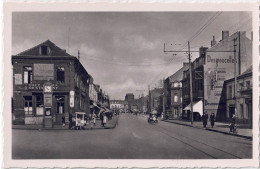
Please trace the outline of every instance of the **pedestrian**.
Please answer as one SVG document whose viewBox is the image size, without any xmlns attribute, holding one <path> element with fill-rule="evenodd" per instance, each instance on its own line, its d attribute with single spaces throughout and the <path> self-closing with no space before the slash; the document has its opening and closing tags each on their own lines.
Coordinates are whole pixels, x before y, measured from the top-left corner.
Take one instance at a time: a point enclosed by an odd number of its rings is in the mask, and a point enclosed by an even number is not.
<svg viewBox="0 0 260 169">
<path fill-rule="evenodd" d="M 92 116 L 93 124 L 95 127 L 96 125 L 96 114 L 94 112 Z"/>
<path fill-rule="evenodd" d="M 106 114 L 104 114 L 103 119 L 103 124 L 104 128 L 107 122 L 108 118 Z"/>
<path fill-rule="evenodd" d="M 232 116 L 230 128 L 230 132 L 233 132 L 235 127 L 236 121 L 236 117 L 234 113 Z"/>
<path fill-rule="evenodd" d="M 101 126 L 104 127 L 103 119 L 104 115 L 103 117 L 103 112 L 100 113 Z"/>
<path fill-rule="evenodd" d="M 69 129 L 73 128 L 72 127 L 72 116 L 70 112 L 69 114 Z"/>
<path fill-rule="evenodd" d="M 62 119 L 62 125 L 64 128 L 65 124 L 65 116 L 63 114 Z"/>
<path fill-rule="evenodd" d="M 206 128 L 207 124 L 208 117 L 207 113 L 204 113 L 202 117 L 203 123 L 203 127 Z"/>
<path fill-rule="evenodd" d="M 215 114 L 213 112 L 210 116 L 210 118 L 212 129 L 214 126 L 215 118 Z"/>
</svg>

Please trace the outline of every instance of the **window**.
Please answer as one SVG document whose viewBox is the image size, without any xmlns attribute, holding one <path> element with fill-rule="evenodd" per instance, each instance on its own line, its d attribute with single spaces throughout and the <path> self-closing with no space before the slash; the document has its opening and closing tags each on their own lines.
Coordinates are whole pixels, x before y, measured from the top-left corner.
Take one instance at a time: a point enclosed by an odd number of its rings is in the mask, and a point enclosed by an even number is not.
<svg viewBox="0 0 260 169">
<path fill-rule="evenodd" d="M 56 96 L 56 102 L 57 104 L 56 109 L 56 113 L 59 114 L 64 114 L 64 100 L 65 100 L 64 96 Z"/>
<path fill-rule="evenodd" d="M 85 109 L 86 99 L 84 95 L 81 95 L 80 102 L 80 107 L 83 111 Z"/>
<path fill-rule="evenodd" d="M 43 115 L 44 114 L 43 107 L 43 95 L 42 94 L 34 96 L 36 97 L 36 115 Z"/>
<path fill-rule="evenodd" d="M 174 94 L 174 102 L 178 102 L 178 95 L 176 94 Z"/>
<path fill-rule="evenodd" d="M 244 119 L 244 108 L 243 104 L 240 104 L 240 110 L 241 118 Z"/>
<path fill-rule="evenodd" d="M 228 98 L 231 99 L 232 97 L 232 86 L 229 86 L 228 89 Z"/>
<path fill-rule="evenodd" d="M 64 67 L 57 67 L 56 69 L 57 83 L 61 84 L 65 83 L 65 74 Z"/>
<path fill-rule="evenodd" d="M 248 90 L 251 86 L 250 81 L 246 81 L 246 87 Z"/>
<path fill-rule="evenodd" d="M 32 98 L 32 96 L 24 96 L 24 109 L 25 115 L 32 115 L 33 113 Z"/>
<path fill-rule="evenodd" d="M 50 55 L 51 51 L 50 47 L 44 45 L 40 47 L 40 55 Z"/>
<path fill-rule="evenodd" d="M 28 84 L 32 83 L 32 67 L 31 66 L 27 66 L 25 67 L 24 68 L 24 84 Z"/>
<path fill-rule="evenodd" d="M 239 90 L 243 90 L 244 86 L 244 85 L 243 81 L 242 83 L 239 83 Z"/>
<path fill-rule="evenodd" d="M 178 82 L 174 82 L 174 87 L 179 87 L 179 86 Z"/>
</svg>

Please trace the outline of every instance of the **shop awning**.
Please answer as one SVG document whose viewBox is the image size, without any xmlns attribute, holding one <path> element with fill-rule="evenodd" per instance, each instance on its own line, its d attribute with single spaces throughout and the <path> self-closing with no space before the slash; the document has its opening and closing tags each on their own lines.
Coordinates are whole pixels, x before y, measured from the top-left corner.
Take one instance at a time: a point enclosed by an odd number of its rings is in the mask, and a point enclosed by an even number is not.
<svg viewBox="0 0 260 169">
<path fill-rule="evenodd" d="M 93 105 L 95 107 L 99 108 L 100 109 L 104 109 L 100 107 L 94 102 Z"/>
<path fill-rule="evenodd" d="M 193 103 L 193 112 L 198 112 L 202 117 L 203 113 L 203 103 L 200 99 L 200 101 L 196 102 Z M 190 104 L 183 109 L 184 110 L 190 110 Z"/>
</svg>

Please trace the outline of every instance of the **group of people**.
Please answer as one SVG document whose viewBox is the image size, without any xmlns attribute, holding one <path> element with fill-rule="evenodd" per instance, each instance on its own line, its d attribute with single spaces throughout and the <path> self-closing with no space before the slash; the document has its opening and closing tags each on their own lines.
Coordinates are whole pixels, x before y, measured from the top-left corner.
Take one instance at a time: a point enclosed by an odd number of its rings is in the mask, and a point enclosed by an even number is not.
<svg viewBox="0 0 260 169">
<path fill-rule="evenodd" d="M 215 123 L 215 115 L 216 114 L 212 113 L 208 119 L 208 114 L 207 113 L 206 111 L 202 116 L 203 127 L 205 128 L 207 127 L 207 123 L 209 118 L 210 121 L 212 129 L 213 128 Z M 236 121 L 236 117 L 234 113 L 232 116 L 231 123 L 229 127 L 230 127 L 230 132 L 233 132 L 235 127 Z"/>
<path fill-rule="evenodd" d="M 208 115 L 206 111 L 202 116 L 203 127 L 206 128 L 207 126 L 208 119 Z M 215 114 L 213 113 L 211 114 L 209 119 L 211 123 L 211 127 L 213 128 L 215 124 Z"/>
</svg>

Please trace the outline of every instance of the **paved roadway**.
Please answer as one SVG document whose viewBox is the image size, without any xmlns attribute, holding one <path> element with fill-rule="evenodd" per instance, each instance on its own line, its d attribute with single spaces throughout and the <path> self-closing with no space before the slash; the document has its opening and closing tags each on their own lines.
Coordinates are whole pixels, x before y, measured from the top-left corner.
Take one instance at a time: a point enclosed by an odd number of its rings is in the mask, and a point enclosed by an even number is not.
<svg viewBox="0 0 260 169">
<path fill-rule="evenodd" d="M 159 121 L 157 125 L 148 124 L 145 116 L 135 116 L 131 114 L 121 114 L 119 120 L 119 125 L 114 129 L 92 130 L 83 130 L 79 131 L 65 130 L 13 130 L 13 158 L 16 159 L 225 159 L 252 158 L 252 141 L 237 137 L 195 128 Z"/>
</svg>

